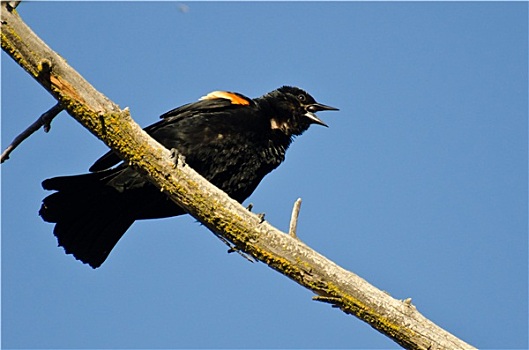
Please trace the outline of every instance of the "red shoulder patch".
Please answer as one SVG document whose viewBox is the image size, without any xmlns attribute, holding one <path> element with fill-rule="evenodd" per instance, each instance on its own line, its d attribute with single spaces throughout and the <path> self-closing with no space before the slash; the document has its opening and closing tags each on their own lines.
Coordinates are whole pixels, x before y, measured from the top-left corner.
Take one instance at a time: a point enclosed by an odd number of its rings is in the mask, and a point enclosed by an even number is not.
<svg viewBox="0 0 529 350">
<path fill-rule="evenodd" d="M 232 104 L 243 105 L 250 105 L 251 101 L 251 100 L 244 96 L 240 94 L 232 92 L 222 91 L 214 91 L 200 98 L 200 100 L 214 99 L 218 99 L 220 98 L 230 100 Z"/>
</svg>

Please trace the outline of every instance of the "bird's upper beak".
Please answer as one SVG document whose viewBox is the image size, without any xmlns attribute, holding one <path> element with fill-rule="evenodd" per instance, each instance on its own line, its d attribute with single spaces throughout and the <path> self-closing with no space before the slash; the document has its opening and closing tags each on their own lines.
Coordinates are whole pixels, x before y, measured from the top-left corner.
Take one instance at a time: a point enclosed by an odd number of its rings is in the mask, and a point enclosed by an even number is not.
<svg viewBox="0 0 529 350">
<path fill-rule="evenodd" d="M 318 118 L 314 113 L 320 111 L 330 110 L 334 110 L 336 111 L 340 109 L 333 107 L 325 105 L 319 103 L 315 103 L 308 106 L 307 111 L 308 112 L 304 115 L 312 122 L 310 123 L 318 124 L 323 126 L 328 127 L 328 125 Z"/>
</svg>

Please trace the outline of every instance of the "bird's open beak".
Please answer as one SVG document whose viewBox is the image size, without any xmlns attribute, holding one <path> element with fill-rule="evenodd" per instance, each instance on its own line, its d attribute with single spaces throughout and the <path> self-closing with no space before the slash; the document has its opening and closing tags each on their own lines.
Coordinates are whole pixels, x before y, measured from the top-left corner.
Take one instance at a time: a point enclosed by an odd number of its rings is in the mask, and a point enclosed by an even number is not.
<svg viewBox="0 0 529 350">
<path fill-rule="evenodd" d="M 312 123 L 328 127 L 328 125 L 318 118 L 314 113 L 319 111 L 332 110 L 336 111 L 340 109 L 333 107 L 325 105 L 319 103 L 315 103 L 307 107 L 307 112 L 305 115 L 311 122 Z"/>
</svg>

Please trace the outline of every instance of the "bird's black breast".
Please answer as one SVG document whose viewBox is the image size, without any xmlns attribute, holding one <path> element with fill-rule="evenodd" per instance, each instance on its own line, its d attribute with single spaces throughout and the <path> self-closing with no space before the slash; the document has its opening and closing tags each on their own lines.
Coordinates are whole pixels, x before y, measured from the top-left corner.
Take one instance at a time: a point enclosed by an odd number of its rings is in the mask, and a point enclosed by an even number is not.
<svg viewBox="0 0 529 350">
<path fill-rule="evenodd" d="M 266 118 L 256 113 L 241 110 L 241 113 L 210 113 L 189 118 L 180 119 L 173 124 L 169 123 L 153 131 L 152 136 L 169 149 L 176 148 L 186 159 L 186 163 L 212 183 L 226 192 L 234 199 L 242 201 L 248 197 L 255 189 L 264 176 L 277 167 L 284 159 L 285 152 L 288 145 L 283 145 L 279 140 L 274 141 L 270 132 L 269 123 Z"/>
</svg>

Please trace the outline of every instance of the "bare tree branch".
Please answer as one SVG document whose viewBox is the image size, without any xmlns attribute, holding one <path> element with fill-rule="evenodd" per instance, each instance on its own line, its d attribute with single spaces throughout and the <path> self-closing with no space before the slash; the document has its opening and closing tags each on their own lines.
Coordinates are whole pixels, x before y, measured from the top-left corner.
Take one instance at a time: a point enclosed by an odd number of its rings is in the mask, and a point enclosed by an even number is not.
<svg viewBox="0 0 529 350">
<path fill-rule="evenodd" d="M 61 105 L 58 103 L 44 113 L 32 124 L 25 130 L 15 138 L 9 146 L 3 152 L 0 157 L 0 163 L 2 163 L 9 158 L 9 156 L 13 150 L 36 131 L 42 127 L 46 133 L 50 130 L 51 126 L 51 122 L 63 109 Z"/>
<path fill-rule="evenodd" d="M 176 167 L 170 152 L 146 134 L 131 118 L 127 109 L 123 110 L 96 90 L 31 31 L 13 9 L 2 3 L 1 13 L 2 27 L 2 49 L 6 52 L 56 98 L 68 113 L 104 142 L 132 166 L 143 174 L 163 192 L 216 234 L 223 237 L 239 250 L 264 263 L 317 294 L 315 300 L 329 303 L 347 313 L 356 316 L 404 347 L 410 349 L 475 349 L 470 345 L 462 341 L 425 318 L 411 303 L 394 299 L 353 273 L 342 268 L 293 237 L 276 229 L 256 215 L 250 212 L 204 179 L 192 169 L 179 163 Z M 50 70 L 43 69 L 43 62 L 50 62 Z"/>
</svg>

